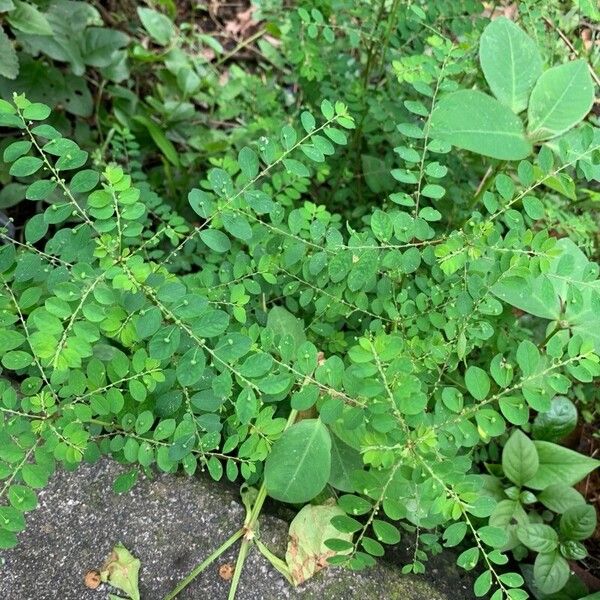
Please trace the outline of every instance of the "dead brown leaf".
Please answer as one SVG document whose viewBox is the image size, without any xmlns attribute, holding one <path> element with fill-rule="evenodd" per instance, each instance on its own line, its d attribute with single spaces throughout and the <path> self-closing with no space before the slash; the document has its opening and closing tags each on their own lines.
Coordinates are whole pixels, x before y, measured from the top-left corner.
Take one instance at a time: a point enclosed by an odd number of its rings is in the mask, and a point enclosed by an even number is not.
<svg viewBox="0 0 600 600">
<path fill-rule="evenodd" d="M 99 571 L 95 570 L 90 570 L 85 574 L 84 579 L 84 585 L 90 589 L 96 589 L 100 586 L 101 582 L 101 577 Z"/>
<path fill-rule="evenodd" d="M 219 575 L 223 580 L 228 581 L 232 579 L 234 571 L 235 565 L 232 563 L 224 563 L 219 568 Z"/>
<path fill-rule="evenodd" d="M 498 5 L 495 3 L 485 1 L 484 6 L 483 16 L 493 19 L 503 16 L 511 20 L 516 21 L 518 17 L 518 2 Z"/>
<path fill-rule="evenodd" d="M 242 37 L 244 36 L 245 32 L 257 24 L 257 22 L 253 20 L 253 13 L 256 7 L 252 6 L 247 9 L 247 10 L 237 13 L 234 19 L 232 19 L 226 23 L 224 30 L 230 35 L 235 38 Z"/>
</svg>

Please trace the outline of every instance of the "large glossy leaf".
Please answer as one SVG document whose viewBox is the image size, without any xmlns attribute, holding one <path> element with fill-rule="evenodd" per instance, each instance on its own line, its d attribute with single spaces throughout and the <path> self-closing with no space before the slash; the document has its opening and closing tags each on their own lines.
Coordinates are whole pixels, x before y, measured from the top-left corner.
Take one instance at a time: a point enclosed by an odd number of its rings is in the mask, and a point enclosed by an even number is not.
<svg viewBox="0 0 600 600">
<path fill-rule="evenodd" d="M 541 412 L 535 417 L 532 428 L 533 438 L 555 442 L 565 437 L 574 430 L 577 424 L 578 415 L 576 406 L 568 398 L 561 396 L 557 396 L 552 399 L 550 410 L 545 412 Z"/>
<path fill-rule="evenodd" d="M 518 113 L 524 110 L 527 106 L 531 91 L 536 81 L 542 72 L 542 60 L 537 45 L 524 31 L 508 18 L 503 17 L 493 20 L 485 29 L 480 40 L 479 52 L 481 67 L 490 88 L 498 100 L 510 108 L 513 112 Z"/>
<path fill-rule="evenodd" d="M 354 485 L 352 484 L 351 477 L 354 472 L 363 468 L 363 462 L 360 453 L 340 440 L 336 435 L 332 436 L 332 452 L 331 471 L 329 480 L 329 484 L 342 491 L 349 492 L 354 491 Z"/>
<path fill-rule="evenodd" d="M 323 490 L 330 476 L 331 464 L 331 440 L 329 432 L 319 419 L 302 420 L 286 430 L 280 439 L 275 442 L 265 464 L 265 484 L 269 495 L 278 500 L 291 503 L 299 503 L 306 502 L 312 499 Z"/>
<path fill-rule="evenodd" d="M 524 483 L 532 489 L 543 490 L 548 486 L 554 484 L 574 485 L 580 481 L 588 474 L 600 466 L 600 461 L 596 460 L 554 443 L 543 441 L 533 441 L 539 457 L 539 467 L 535 475 Z"/>
<path fill-rule="evenodd" d="M 594 86 L 586 60 L 577 60 L 551 68 L 542 74 L 536 83 L 531 94 L 528 111 L 528 136 L 535 141 L 546 140 L 557 136 L 572 128 L 584 118 L 591 109 L 594 99 Z"/>
<path fill-rule="evenodd" d="M 568 562 L 560 555 L 558 551 L 537 555 L 534 565 L 534 579 L 536 587 L 544 594 L 552 594 L 562 589 L 569 579 L 570 571 Z"/>
<path fill-rule="evenodd" d="M 503 278 L 491 288 L 492 293 L 509 304 L 537 317 L 553 320 L 559 320 L 568 325 L 572 332 L 594 341 L 596 349 L 600 351 L 600 282 L 597 278 L 597 267 L 589 261 L 583 252 L 569 238 L 563 238 L 556 243 L 560 253 L 552 260 L 549 271 L 536 277 L 507 276 Z"/>
<path fill-rule="evenodd" d="M 531 154 L 531 145 L 525 137 L 522 122 L 508 107 L 485 93 L 475 90 L 460 90 L 442 98 L 432 113 L 430 133 L 432 137 L 449 143 L 457 147 L 472 151 L 482 155 L 504 160 L 520 160 Z"/>
</svg>

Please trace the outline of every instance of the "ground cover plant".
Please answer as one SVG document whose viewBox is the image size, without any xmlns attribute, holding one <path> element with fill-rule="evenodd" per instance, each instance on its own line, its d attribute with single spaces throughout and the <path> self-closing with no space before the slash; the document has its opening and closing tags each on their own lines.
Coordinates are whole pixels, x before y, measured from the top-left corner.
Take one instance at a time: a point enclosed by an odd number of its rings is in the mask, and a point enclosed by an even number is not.
<svg viewBox="0 0 600 600">
<path fill-rule="evenodd" d="M 600 311 L 597 202 L 600 198 L 600 133 L 598 115 L 599 13 L 593 2 L 524 2 L 489 7 L 478 2 L 318 1 L 291 5 L 273 0 L 215 12 L 208 6 L 167 2 L 118 6 L 59 0 L 35 3 L 5 0 L 0 38 L 0 125 L 2 129 L 0 291 L 0 549 L 15 546 L 42 489 L 58 465 L 69 470 L 107 454 L 130 468 L 113 485 L 121 494 L 154 469 L 193 476 L 199 470 L 240 484 L 247 515 L 236 534 L 208 553 L 167 598 L 175 596 L 235 542 L 241 544 L 229 595 L 233 599 L 248 551 L 255 546 L 296 586 L 328 563 L 359 570 L 371 566 L 393 545 L 408 540 L 413 553 L 402 572 L 424 573 L 428 557 L 456 546 L 458 566 L 474 572 L 474 594 L 497 599 L 593 597 L 578 575 L 597 573 L 597 442 Z M 286 557 L 277 557 L 260 539 L 259 516 L 267 497 L 297 507 Z M 140 568 L 126 550 L 118 547 L 118 558 Z"/>
</svg>

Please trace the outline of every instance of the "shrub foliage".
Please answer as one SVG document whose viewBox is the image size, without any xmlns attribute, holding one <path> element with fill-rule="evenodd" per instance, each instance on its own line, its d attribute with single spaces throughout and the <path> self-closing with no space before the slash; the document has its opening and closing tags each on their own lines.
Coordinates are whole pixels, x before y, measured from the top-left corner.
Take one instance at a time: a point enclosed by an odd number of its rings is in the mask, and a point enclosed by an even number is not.
<svg viewBox="0 0 600 600">
<path fill-rule="evenodd" d="M 5 54 L 1 74 L 17 82 L 0 103 L 0 125 L 12 136 L 2 151 L 10 188 L 2 205 L 16 215 L 0 236 L 0 548 L 11 548 L 58 462 L 69 469 L 106 453 L 132 467 L 114 483 L 117 492 L 129 490 L 141 471 L 197 472 L 259 486 L 274 499 L 299 505 L 334 496 L 341 511 L 330 522 L 339 535 L 324 542 L 335 554 L 329 561 L 358 569 L 369 566 L 403 535 L 414 536 L 413 558 L 402 571 L 422 573 L 428 556 L 461 543 L 458 565 L 476 571 L 475 594 L 525 599 L 524 578 L 544 595 L 571 586 L 569 562 L 586 558 L 585 540 L 594 532 L 597 514 L 574 487 L 599 463 L 558 443 L 575 428 L 579 410 L 593 418 L 594 381 L 600 374 L 600 287 L 593 235 L 595 220 L 585 209 L 598 196 L 600 131 L 588 116 L 596 90 L 587 58 L 568 60 L 504 17 L 485 23 L 476 2 L 419 4 L 383 3 L 379 21 L 348 2 L 336 22 L 329 7 L 288 10 L 266 2 L 260 8 L 282 46 L 259 46 L 269 67 L 252 116 L 247 104 L 260 76 L 233 66 L 219 98 L 211 64 L 193 62 L 186 36 L 163 14 L 141 7 L 137 12 L 154 51 L 116 30 L 91 25 L 77 32 L 87 40 L 80 54 L 68 51 L 73 43 L 58 15 L 68 5 L 95 12 L 83 2 L 53 1 L 45 16 L 27 3 L 15 0 L 7 21 L 24 51 L 17 64 Z M 59 100 L 22 87 L 21 78 L 40 66 L 35 49 L 69 65 L 63 81 L 93 67 L 112 88 L 113 115 L 96 115 L 110 130 L 97 139 L 65 125 L 64 114 L 50 113 Z M 168 54 L 155 67 L 158 94 L 142 102 L 120 85 L 127 73 L 169 46 Z M 208 97 L 217 115 L 245 118 L 244 128 L 210 132 L 208 120 L 185 133 L 198 104 Z M 304 90 L 298 106 L 287 107 L 277 98 L 289 64 Z M 218 42 L 202 33 L 201 42 L 228 61 Z M 535 2 L 523 2 L 531 9 L 524 27 L 535 34 Z M 31 12 L 28 31 L 18 17 L 24 10 Z M 50 47 L 43 40 L 46 23 L 54 33 Z M 159 168 L 147 157 L 159 152 Z"/>
</svg>

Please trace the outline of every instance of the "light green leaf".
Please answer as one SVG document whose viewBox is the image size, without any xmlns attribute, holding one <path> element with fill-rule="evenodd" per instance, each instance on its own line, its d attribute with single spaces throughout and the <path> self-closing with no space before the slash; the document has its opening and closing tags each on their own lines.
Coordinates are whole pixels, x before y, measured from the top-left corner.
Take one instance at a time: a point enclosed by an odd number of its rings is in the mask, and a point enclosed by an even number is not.
<svg viewBox="0 0 600 600">
<path fill-rule="evenodd" d="M 208 229 L 200 231 L 199 238 L 211 249 L 219 253 L 223 253 L 229 251 L 231 247 L 231 243 L 227 235 L 220 231 L 215 229 Z"/>
<path fill-rule="evenodd" d="M 581 480 L 592 471 L 600 466 L 600 461 L 591 458 L 559 445 L 544 441 L 533 441 L 539 457 L 539 468 L 536 474 L 525 482 L 527 487 L 534 489 L 542 490 L 552 484 L 573 485 Z"/>
<path fill-rule="evenodd" d="M 465 384 L 470 394 L 478 400 L 484 400 L 487 396 L 490 390 L 490 380 L 486 372 L 478 367 L 473 366 L 468 368 L 465 374 Z"/>
<path fill-rule="evenodd" d="M 19 63 L 15 49 L 12 42 L 0 26 L 0 75 L 9 79 L 14 80 L 17 76 L 19 72 Z"/>
<path fill-rule="evenodd" d="M 304 329 L 304 323 L 284 308 L 279 306 L 274 306 L 269 312 L 267 318 L 267 327 L 271 329 L 276 335 L 281 336 L 289 335 L 293 338 L 295 350 L 301 346 L 306 340 L 306 335 Z"/>
<path fill-rule="evenodd" d="M 588 538 L 593 534 L 596 528 L 597 520 L 596 511 L 593 505 L 580 504 L 571 507 L 566 510 L 562 516 L 560 522 L 560 530 L 562 537 L 571 540 L 582 540 Z"/>
<path fill-rule="evenodd" d="M 320 420 L 311 419 L 300 422 L 292 426 L 283 433 L 282 437 L 275 442 L 265 464 L 264 478 L 268 494 L 272 497 L 283 502 L 296 503 L 308 502 L 323 490 L 330 476 L 331 464 L 331 440 L 329 432 Z"/>
<path fill-rule="evenodd" d="M 152 39 L 160 45 L 165 46 L 169 44 L 175 32 L 174 25 L 168 17 L 152 9 L 144 7 L 138 7 L 137 12 L 142 24 Z"/>
<path fill-rule="evenodd" d="M 132 118 L 145 127 L 156 145 L 167 159 L 170 162 L 175 166 L 179 166 L 179 159 L 177 151 L 171 141 L 167 138 L 162 130 L 152 121 L 148 118 L 142 115 L 137 115 Z"/>
<path fill-rule="evenodd" d="M 23 156 L 13 163 L 9 170 L 10 174 L 16 177 L 26 177 L 33 174 L 39 170 L 43 163 L 42 159 L 32 156 Z"/>
<path fill-rule="evenodd" d="M 136 434 L 142 435 L 149 431 L 155 419 L 154 414 L 149 410 L 145 410 L 139 414 L 136 420 L 135 427 Z"/>
<path fill-rule="evenodd" d="M 516 532 L 519 539 L 526 547 L 536 552 L 545 553 L 553 552 L 558 547 L 558 535 L 554 529 L 547 525 L 539 523 L 534 523 L 517 528 Z"/>
<path fill-rule="evenodd" d="M 240 150 L 238 157 L 238 163 L 241 170 L 247 178 L 252 179 L 258 174 L 259 168 L 259 162 L 257 154 L 250 147 L 246 146 Z"/>
<path fill-rule="evenodd" d="M 563 514 L 569 507 L 581 504 L 585 504 L 585 498 L 576 490 L 570 486 L 559 483 L 550 485 L 543 490 L 538 496 L 538 500 L 549 509 L 556 513 Z"/>
<path fill-rule="evenodd" d="M 34 5 L 20 0 L 13 0 L 15 7 L 7 16 L 7 20 L 13 28 L 17 29 L 27 34 L 31 34 L 43 36 L 49 36 L 53 35 L 53 30 L 45 15 L 38 10 Z"/>
<path fill-rule="evenodd" d="M 190 349 L 179 359 L 176 370 L 177 379 L 182 386 L 190 386 L 198 382 L 203 375 L 206 363 L 206 359 L 204 354 L 200 348 L 195 347 Z"/>
<path fill-rule="evenodd" d="M 113 549 L 106 561 L 101 571 L 101 577 L 102 581 L 106 582 L 128 594 L 131 600 L 140 600 L 140 595 L 138 586 L 139 570 L 141 565 L 140 560 L 136 558 L 119 542 Z"/>
<path fill-rule="evenodd" d="M 363 462 L 360 453 L 340 440 L 335 434 L 330 437 L 332 442 L 331 455 L 331 471 L 329 479 L 329 484 L 339 490 L 346 492 L 351 492 L 355 489 L 352 483 L 352 475 L 355 471 L 363 469 Z"/>
<path fill-rule="evenodd" d="M 552 594 L 561 590 L 564 586 L 569 578 L 570 570 L 568 562 L 556 551 L 555 552 L 537 555 L 534 565 L 534 583 L 539 590 L 545 594 Z"/>
<path fill-rule="evenodd" d="M 593 269 L 589 260 L 573 241 L 568 238 L 562 238 L 555 244 L 559 254 L 551 260 L 549 268 L 544 274 L 527 278 L 506 276 L 491 287 L 492 293 L 506 302 L 534 316 L 564 322 L 572 332 L 594 341 L 597 351 L 600 351 L 600 312 L 595 308 L 594 299 L 600 292 L 600 280 L 593 278 Z M 581 302 L 567 302 L 571 290 L 578 292 Z"/>
<path fill-rule="evenodd" d="M 490 88 L 498 100 L 507 106 L 515 113 L 523 111 L 527 106 L 530 93 L 536 81 L 542 72 L 542 61 L 539 50 L 535 42 L 519 27 L 511 20 L 501 16 L 487 25 L 480 39 L 479 54 L 482 69 Z"/>
<path fill-rule="evenodd" d="M 504 473 L 512 482 L 519 486 L 531 480 L 538 470 L 539 464 L 538 454 L 534 444 L 524 433 L 519 430 L 515 430 L 507 442 L 502 453 L 502 465 Z"/>
<path fill-rule="evenodd" d="M 113 483 L 113 490 L 116 494 L 120 494 L 125 493 L 132 489 L 137 481 L 139 474 L 139 470 L 136 468 L 129 471 L 118 476 Z"/>
<path fill-rule="evenodd" d="M 433 111 L 430 124 L 430 134 L 432 138 L 446 142 L 460 148 L 502 160 L 518 160 L 526 158 L 531 152 L 531 146 L 524 134 L 522 122 L 510 109 L 497 100 L 477 90 L 460 90 L 443 97 Z"/>
<path fill-rule="evenodd" d="M 569 130 L 582 120 L 590 110 L 594 101 L 594 85 L 585 60 L 581 59 L 551 68 L 542 74 L 538 80 L 531 94 L 528 112 L 528 136 L 536 142 L 553 138 Z"/>
</svg>

